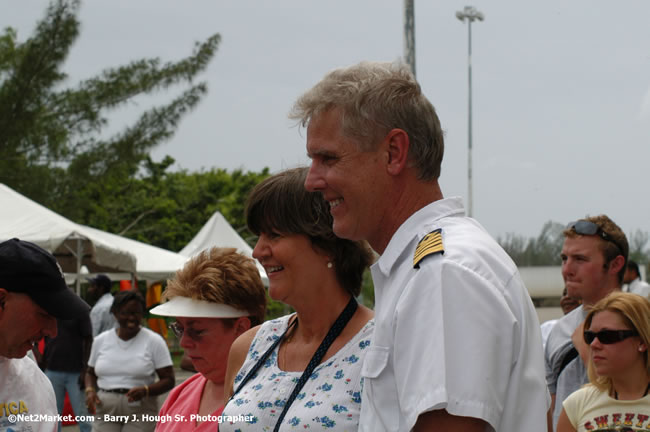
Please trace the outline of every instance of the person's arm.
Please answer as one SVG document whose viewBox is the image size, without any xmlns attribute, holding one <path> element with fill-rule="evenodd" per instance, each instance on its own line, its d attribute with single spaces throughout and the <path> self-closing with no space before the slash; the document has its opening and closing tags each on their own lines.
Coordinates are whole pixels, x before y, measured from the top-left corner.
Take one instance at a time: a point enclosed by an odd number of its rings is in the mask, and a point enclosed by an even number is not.
<svg viewBox="0 0 650 432">
<path fill-rule="evenodd" d="M 482 420 L 470 417 L 453 416 L 444 410 L 435 410 L 421 414 L 418 418 L 413 430 L 415 432 L 425 432 L 429 431 L 442 432 L 455 432 L 459 431 L 468 432 L 485 432 L 490 430 L 488 424 Z"/>
<path fill-rule="evenodd" d="M 86 404 L 89 413 L 94 415 L 96 412 L 96 405 L 101 405 L 101 401 L 97 395 L 97 377 L 94 371 L 94 368 L 89 366 L 86 370 L 85 379 L 85 384 Z"/>
<path fill-rule="evenodd" d="M 82 339 L 82 369 L 79 378 L 79 383 L 80 389 L 83 389 L 84 387 L 86 371 L 88 367 L 88 361 L 90 354 L 93 338 L 89 335 Z"/>
<path fill-rule="evenodd" d="M 576 430 L 570 422 L 570 421 L 564 409 L 563 409 L 558 419 L 557 432 L 576 432 Z"/>
<path fill-rule="evenodd" d="M 224 383 L 224 401 L 228 401 L 234 392 L 234 381 L 237 374 L 241 368 L 246 358 L 248 351 L 255 336 L 260 327 L 261 326 L 257 326 L 248 330 L 237 338 L 233 343 L 230 348 L 226 373 Z"/>
<path fill-rule="evenodd" d="M 138 401 L 149 396 L 156 396 L 164 393 L 170 390 L 174 387 L 175 381 L 173 366 L 168 366 L 156 370 L 159 380 L 150 385 L 138 386 L 131 388 L 126 395 L 129 402 Z"/>
<path fill-rule="evenodd" d="M 547 413 L 547 431 L 549 432 L 553 432 L 553 415 L 555 404 L 556 398 L 556 394 L 551 394 L 551 404 L 548 412 Z"/>
</svg>

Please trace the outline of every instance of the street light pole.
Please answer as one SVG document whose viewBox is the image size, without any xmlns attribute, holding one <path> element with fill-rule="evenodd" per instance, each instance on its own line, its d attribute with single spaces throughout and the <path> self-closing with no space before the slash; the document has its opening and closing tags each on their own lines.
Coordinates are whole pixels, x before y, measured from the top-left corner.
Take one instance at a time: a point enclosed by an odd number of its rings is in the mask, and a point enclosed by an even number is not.
<svg viewBox="0 0 650 432">
<path fill-rule="evenodd" d="M 468 24 L 468 216 L 471 217 L 473 216 L 472 165 L 472 85 L 471 48 L 472 37 L 471 36 L 471 25 L 474 20 L 484 21 L 484 15 L 475 8 L 470 6 L 466 6 L 463 11 L 457 11 L 456 16 L 459 20 L 464 22 L 467 18 Z"/>
<path fill-rule="evenodd" d="M 415 28 L 414 15 L 414 0 L 404 0 L 404 55 L 405 63 L 409 66 L 414 77 L 416 76 L 415 51 L 415 33 L 414 26 Z"/>
</svg>

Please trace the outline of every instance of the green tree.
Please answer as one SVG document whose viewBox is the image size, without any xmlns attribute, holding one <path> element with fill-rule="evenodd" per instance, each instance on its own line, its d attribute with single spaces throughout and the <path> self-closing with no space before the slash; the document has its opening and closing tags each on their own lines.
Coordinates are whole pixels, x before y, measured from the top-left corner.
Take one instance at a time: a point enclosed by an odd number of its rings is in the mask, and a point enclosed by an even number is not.
<svg viewBox="0 0 650 432">
<path fill-rule="evenodd" d="M 116 183 L 115 179 L 130 179 L 143 167 L 152 148 L 172 136 L 181 118 L 195 107 L 207 90 L 206 84 L 193 82 L 198 74 L 204 70 L 216 51 L 220 38 L 217 33 L 196 46 L 193 53 L 181 61 L 162 63 L 158 58 L 137 60 L 125 65 L 107 69 L 99 75 L 69 87 L 63 66 L 73 44 L 79 35 L 79 0 L 56 0 L 51 3 L 32 36 L 20 43 L 14 30 L 8 27 L 0 37 L 0 181 L 48 207 L 58 203 L 80 205 L 75 192 L 81 185 Z M 187 87 L 167 104 L 144 111 L 134 123 L 116 134 L 106 137 L 105 128 L 108 124 L 108 114 L 140 96 L 168 90 L 183 83 Z M 92 194 L 86 190 L 81 196 Z"/>
<path fill-rule="evenodd" d="M 168 167 L 173 163 L 173 159 L 169 157 L 158 163 L 146 158 L 143 171 L 139 176 L 101 183 L 89 183 L 79 187 L 74 197 L 79 203 L 59 203 L 61 212 L 88 225 L 174 251 L 182 249 L 199 230 L 215 211 L 220 211 L 239 234 L 253 246 L 256 239 L 247 229 L 244 214 L 245 201 L 251 189 L 270 174 L 267 168 L 257 172 L 235 170 L 231 172 L 221 169 L 189 173 L 185 171 L 167 172 Z"/>
<path fill-rule="evenodd" d="M 535 238 L 527 238 L 510 232 L 503 237 L 498 237 L 497 240 L 504 249 L 518 266 L 546 266 L 561 265 L 561 260 L 560 256 L 564 238 L 562 234 L 564 227 L 562 224 L 548 220 L 544 225 L 539 235 Z"/>
</svg>

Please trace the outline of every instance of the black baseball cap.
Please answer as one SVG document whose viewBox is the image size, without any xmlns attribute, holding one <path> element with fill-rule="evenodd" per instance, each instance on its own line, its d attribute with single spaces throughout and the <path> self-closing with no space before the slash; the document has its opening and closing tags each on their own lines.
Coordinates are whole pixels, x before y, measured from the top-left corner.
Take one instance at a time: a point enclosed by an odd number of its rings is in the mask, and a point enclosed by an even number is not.
<svg viewBox="0 0 650 432">
<path fill-rule="evenodd" d="M 109 277 L 103 274 L 100 274 L 92 278 L 87 279 L 91 284 L 104 289 L 104 291 L 110 291 L 112 284 L 112 282 Z"/>
<path fill-rule="evenodd" d="M 10 240 L 0 243 L 0 287 L 8 291 L 26 294 L 38 305 L 51 315 L 61 319 L 73 319 L 82 317 L 88 314 L 89 305 L 67 287 L 61 268 L 52 254 L 32 243 L 15 238 Z"/>
</svg>

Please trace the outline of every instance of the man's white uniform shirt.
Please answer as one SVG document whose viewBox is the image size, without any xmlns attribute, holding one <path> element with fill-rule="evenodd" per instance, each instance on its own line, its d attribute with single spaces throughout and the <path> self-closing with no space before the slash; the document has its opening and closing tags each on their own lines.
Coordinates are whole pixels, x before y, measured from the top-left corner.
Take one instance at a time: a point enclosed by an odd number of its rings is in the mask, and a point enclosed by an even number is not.
<svg viewBox="0 0 650 432">
<path fill-rule="evenodd" d="M 461 198 L 451 198 L 434 202 L 415 213 L 397 230 L 381 257 L 371 268 L 375 287 L 375 335 L 363 366 L 364 383 L 360 423 L 360 431 L 411 431 L 421 413 L 442 408 L 452 415 L 484 419 L 494 430 L 506 432 L 546 431 L 546 413 L 551 401 L 546 387 L 540 327 L 534 307 L 515 265 L 508 256 L 477 222 L 464 216 Z M 418 241 L 436 229 L 441 229 L 444 252 L 425 257 L 414 269 L 413 258 Z"/>
</svg>

